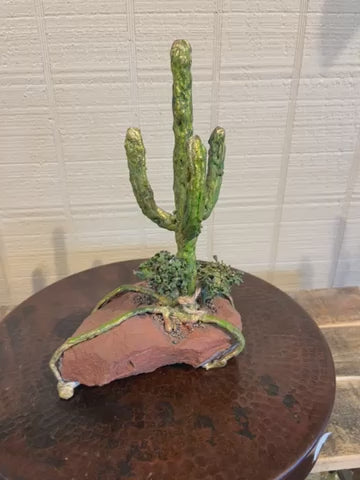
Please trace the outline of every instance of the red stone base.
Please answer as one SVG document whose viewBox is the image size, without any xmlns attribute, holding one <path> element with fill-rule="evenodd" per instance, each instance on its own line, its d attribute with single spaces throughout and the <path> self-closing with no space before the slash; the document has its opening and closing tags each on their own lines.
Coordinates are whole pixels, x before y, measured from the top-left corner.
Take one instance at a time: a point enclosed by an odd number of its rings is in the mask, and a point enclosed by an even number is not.
<svg viewBox="0 0 360 480">
<path fill-rule="evenodd" d="M 61 373 L 65 381 L 76 381 L 84 385 L 93 386 L 106 384 L 116 379 L 153 371 L 162 366 L 180 363 L 184 363 L 197 367 L 229 347 L 231 340 L 228 334 L 220 329 L 211 325 L 201 326 L 182 325 L 177 335 L 165 333 L 161 317 L 147 314 L 128 319 L 124 323 L 108 332 L 88 341 L 79 344 L 65 352 L 61 364 Z M 140 307 L 136 300 L 140 297 L 133 293 L 128 293 L 114 299 L 108 304 L 85 319 L 72 336 L 76 336 L 92 329 L 120 315 L 125 312 Z M 225 298 L 217 297 L 214 301 L 215 311 L 211 313 L 241 328 L 241 319 L 240 315 Z"/>
</svg>

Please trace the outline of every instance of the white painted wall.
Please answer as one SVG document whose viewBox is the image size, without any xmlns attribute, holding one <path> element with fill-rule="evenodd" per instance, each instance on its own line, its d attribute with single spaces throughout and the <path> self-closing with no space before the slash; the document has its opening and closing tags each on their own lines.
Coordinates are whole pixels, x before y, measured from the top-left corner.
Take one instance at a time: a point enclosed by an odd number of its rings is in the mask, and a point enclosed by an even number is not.
<svg viewBox="0 0 360 480">
<path fill-rule="evenodd" d="M 172 209 L 172 179 L 171 80 L 168 51 L 174 38 L 187 38 L 193 45 L 193 63 L 195 130 L 206 141 L 212 128 L 219 124 L 226 128 L 228 152 L 222 193 L 215 213 L 206 224 L 199 243 L 199 257 L 210 258 L 215 254 L 237 267 L 256 272 L 287 289 L 360 284 L 360 139 L 360 1 L 354 0 L 0 0 L 0 304 L 13 305 L 40 288 L 68 274 L 102 263 L 149 255 L 162 248 L 174 248 L 172 233 L 161 230 L 141 215 L 131 191 L 123 146 L 127 126 L 141 126 L 146 145 L 151 179 L 159 205 Z"/>
</svg>

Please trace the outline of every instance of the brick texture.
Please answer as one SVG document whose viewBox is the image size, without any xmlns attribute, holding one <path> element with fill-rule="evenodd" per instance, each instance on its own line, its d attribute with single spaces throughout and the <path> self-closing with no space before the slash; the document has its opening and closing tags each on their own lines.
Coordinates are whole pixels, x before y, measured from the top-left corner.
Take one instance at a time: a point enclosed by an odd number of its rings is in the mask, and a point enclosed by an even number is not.
<svg viewBox="0 0 360 480">
<path fill-rule="evenodd" d="M 33 292 L 73 272 L 111 261 L 147 256 L 162 248 L 175 249 L 173 237 L 141 215 L 130 188 L 123 143 L 127 126 L 139 126 L 143 132 L 148 155 L 149 175 L 159 204 L 172 210 L 172 154 L 171 77 L 169 67 L 169 48 L 174 38 L 187 38 L 193 45 L 193 63 L 195 131 L 206 141 L 211 129 L 220 124 L 227 130 L 227 157 L 223 188 L 216 211 L 206 223 L 199 241 L 199 257 L 209 259 L 215 254 L 235 266 L 254 272 L 288 290 L 360 284 L 360 134 L 360 8 L 357 0 L 213 0 L 209 1 L 97 0 L 1 0 L 0 11 L 0 304 L 13 306 Z"/>
</svg>

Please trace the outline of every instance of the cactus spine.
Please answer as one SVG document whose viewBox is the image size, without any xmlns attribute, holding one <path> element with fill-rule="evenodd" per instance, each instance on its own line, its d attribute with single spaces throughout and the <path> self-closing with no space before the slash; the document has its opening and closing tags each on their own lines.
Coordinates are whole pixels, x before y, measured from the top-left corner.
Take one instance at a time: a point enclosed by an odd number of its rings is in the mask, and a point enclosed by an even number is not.
<svg viewBox="0 0 360 480">
<path fill-rule="evenodd" d="M 177 256 L 186 261 L 187 293 L 191 296 L 196 290 L 196 242 L 201 230 L 201 222 L 209 217 L 215 205 L 219 195 L 222 180 L 225 150 L 225 133 L 222 128 L 216 127 L 210 136 L 208 158 L 206 150 L 199 137 L 193 135 L 192 88 L 191 65 L 191 46 L 186 40 L 176 40 L 173 44 L 171 50 L 171 66 L 173 78 L 173 128 L 175 140 L 173 158 L 175 209 L 174 213 L 169 213 L 158 207 L 155 201 L 153 191 L 147 178 L 145 149 L 140 130 L 135 128 L 129 128 L 126 135 L 125 146 L 127 156 L 131 182 L 136 199 L 143 213 L 161 227 L 175 232 L 177 247 Z"/>
</svg>

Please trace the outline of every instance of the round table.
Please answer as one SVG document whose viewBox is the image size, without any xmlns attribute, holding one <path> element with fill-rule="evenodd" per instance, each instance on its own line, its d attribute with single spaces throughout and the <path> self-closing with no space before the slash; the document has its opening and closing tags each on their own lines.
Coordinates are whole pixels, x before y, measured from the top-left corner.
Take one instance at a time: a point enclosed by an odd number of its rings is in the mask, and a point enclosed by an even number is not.
<svg viewBox="0 0 360 480">
<path fill-rule="evenodd" d="M 18 306 L 0 325 L 0 478 L 11 480 L 78 480 L 82 479 L 95 480 L 243 480 L 304 479 L 314 464 L 318 442 L 325 430 L 333 405 L 335 389 L 334 365 L 327 343 L 315 323 L 303 309 L 284 293 L 262 280 L 246 273 L 243 285 L 232 290 L 235 304 L 242 316 L 246 345 L 245 351 L 224 368 L 207 371 L 182 365 L 169 366 L 150 373 L 116 381 L 104 387 L 78 387 L 72 400 L 66 401 L 58 399 L 55 380 L 47 364 L 55 349 L 75 330 L 97 301 L 107 292 L 121 284 L 135 281 L 132 271 L 139 264 L 138 260 L 105 265 L 76 274 L 47 287 Z"/>
</svg>

